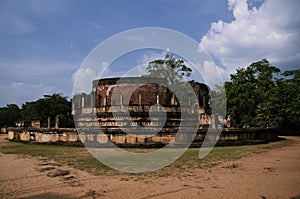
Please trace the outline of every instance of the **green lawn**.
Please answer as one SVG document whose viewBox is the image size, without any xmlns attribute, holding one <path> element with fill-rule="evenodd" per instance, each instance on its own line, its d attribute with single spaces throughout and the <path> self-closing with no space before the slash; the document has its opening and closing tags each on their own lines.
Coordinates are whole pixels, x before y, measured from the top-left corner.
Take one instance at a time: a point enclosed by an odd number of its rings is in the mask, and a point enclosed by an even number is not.
<svg viewBox="0 0 300 199">
<path fill-rule="evenodd" d="M 8 142 L 1 146 L 0 151 L 6 154 L 18 154 L 24 156 L 33 156 L 46 157 L 53 160 L 62 165 L 66 165 L 89 172 L 95 175 L 119 175 L 120 172 L 109 168 L 93 157 L 85 148 L 79 147 L 75 147 L 54 145 L 32 144 L 27 144 L 12 142 Z M 261 153 L 276 148 L 287 146 L 293 142 L 289 140 L 283 140 L 281 141 L 273 142 L 266 144 L 239 146 L 216 147 L 203 159 L 199 159 L 199 148 L 192 148 L 187 150 L 180 158 L 170 165 L 160 170 L 142 175 L 168 176 L 174 171 L 182 171 L 187 169 L 200 168 L 209 168 L 217 165 L 222 162 L 241 158 L 252 154 Z M 152 151 L 155 149 L 126 149 L 133 152 L 147 152 Z"/>
</svg>

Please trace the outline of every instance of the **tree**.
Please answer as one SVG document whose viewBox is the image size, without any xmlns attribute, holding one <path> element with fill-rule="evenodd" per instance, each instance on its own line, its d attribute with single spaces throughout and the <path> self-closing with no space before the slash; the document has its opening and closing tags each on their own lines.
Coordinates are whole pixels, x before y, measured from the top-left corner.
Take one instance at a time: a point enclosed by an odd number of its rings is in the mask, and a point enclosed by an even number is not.
<svg viewBox="0 0 300 199">
<path fill-rule="evenodd" d="M 265 59 L 254 63 L 253 63 L 245 69 L 241 68 L 237 69 L 237 73 L 231 75 L 231 82 L 226 82 L 225 85 L 227 99 L 227 106 L 228 114 L 232 116 L 234 125 L 238 125 L 243 124 L 243 125 L 256 126 L 257 124 L 257 109 L 258 105 L 264 102 L 268 98 L 269 92 L 273 89 L 275 85 L 274 80 L 274 74 L 280 72 L 280 70 L 272 65 Z"/>
<path fill-rule="evenodd" d="M 168 84 L 168 88 L 170 88 L 173 93 L 176 93 L 176 97 L 180 99 L 186 104 L 188 103 L 188 99 L 186 96 L 187 89 L 190 85 L 188 81 L 184 80 L 184 77 L 188 77 L 191 75 L 192 69 L 189 67 L 185 65 L 183 60 L 174 58 L 172 55 L 167 54 L 164 59 L 159 59 L 149 62 L 148 66 L 147 67 L 147 77 L 154 77 L 165 78 Z"/>
<path fill-rule="evenodd" d="M 171 55 L 167 54 L 164 59 L 160 59 L 152 61 L 148 64 L 147 68 L 148 76 L 158 77 L 165 78 L 170 85 L 174 85 L 177 82 L 182 82 L 184 76 L 188 77 L 191 75 L 192 69 L 188 67 L 184 64 L 184 61 L 180 59 L 176 59 Z"/>
<path fill-rule="evenodd" d="M 20 110 L 18 106 L 15 104 L 9 104 L 5 107 L 0 108 L 0 125 L 1 127 L 6 126 L 15 126 L 16 121 L 20 120 L 21 118 Z"/>
<path fill-rule="evenodd" d="M 54 121 L 56 116 L 59 115 L 65 120 L 63 121 L 67 121 L 65 127 L 69 127 L 73 126 L 73 120 L 71 114 L 71 102 L 67 100 L 67 97 L 65 97 L 59 94 L 54 94 L 52 95 L 44 95 L 44 98 L 42 98 L 36 101 L 32 102 L 26 102 L 22 107 L 22 119 L 31 121 L 32 120 L 47 120 L 49 116 L 52 122 L 53 121 Z"/>
<path fill-rule="evenodd" d="M 292 128 L 299 129 L 300 119 L 300 96 L 299 92 L 300 88 L 300 70 L 295 70 L 291 71 L 286 71 L 282 74 L 283 78 L 276 79 L 275 86 L 266 93 L 266 99 L 258 105 L 257 114 L 257 120 L 261 126 L 269 126 L 282 127 L 290 129 Z"/>
<path fill-rule="evenodd" d="M 243 123 L 251 125 L 253 123 L 252 119 L 255 114 L 255 107 L 256 109 L 255 100 L 255 96 L 253 90 L 255 90 L 255 83 L 254 72 L 252 66 L 247 68 L 237 69 L 237 73 L 232 75 L 231 74 L 231 78 L 232 82 L 226 82 L 225 85 L 227 99 L 227 105 L 228 115 L 232 116 L 234 125 L 239 125 Z"/>
</svg>

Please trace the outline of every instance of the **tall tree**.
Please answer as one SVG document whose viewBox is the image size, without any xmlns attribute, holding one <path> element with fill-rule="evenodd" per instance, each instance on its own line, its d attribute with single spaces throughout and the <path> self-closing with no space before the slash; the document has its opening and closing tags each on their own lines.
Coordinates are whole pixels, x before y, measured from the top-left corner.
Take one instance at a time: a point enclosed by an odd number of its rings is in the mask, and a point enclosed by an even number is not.
<svg viewBox="0 0 300 199">
<path fill-rule="evenodd" d="M 16 104 L 10 104 L 5 107 L 0 108 L 0 125 L 1 127 L 6 126 L 15 126 L 15 122 L 21 119 L 21 112 L 19 108 Z"/>
<path fill-rule="evenodd" d="M 237 73 L 231 75 L 231 82 L 227 82 L 225 85 L 227 100 L 228 114 L 232 115 L 233 121 L 235 125 L 244 124 L 242 125 L 257 126 L 257 107 L 260 103 L 264 102 L 267 98 L 269 92 L 273 89 L 275 85 L 274 80 L 274 74 L 281 72 L 279 69 L 273 66 L 265 59 L 254 63 L 246 68 L 237 69 Z"/>
<path fill-rule="evenodd" d="M 190 85 L 188 81 L 184 79 L 184 77 L 188 77 L 192 74 L 192 69 L 184 64 L 184 61 L 180 59 L 176 59 L 174 56 L 167 54 L 164 59 L 159 59 L 149 62 L 148 66 L 147 67 L 147 72 L 148 74 L 144 76 L 152 77 L 156 77 L 165 78 L 168 84 L 168 88 L 177 95 L 177 99 L 181 99 L 184 104 L 187 104 L 189 99 L 186 96 L 187 89 Z"/>
<path fill-rule="evenodd" d="M 49 116 L 53 122 L 55 118 L 59 114 L 64 120 L 68 121 L 68 124 L 66 124 L 66 127 L 73 126 L 72 124 L 71 107 L 71 102 L 67 100 L 67 97 L 65 97 L 59 94 L 54 94 L 52 95 L 44 95 L 44 98 L 42 98 L 36 101 L 32 102 L 26 102 L 22 107 L 22 116 L 23 120 L 46 120 Z"/>
<path fill-rule="evenodd" d="M 184 64 L 184 61 L 180 59 L 176 59 L 171 55 L 167 54 L 164 59 L 158 59 L 150 62 L 147 67 L 148 76 L 150 76 L 166 78 L 169 84 L 173 85 L 174 84 L 178 81 L 183 81 L 184 76 L 188 77 L 191 75 L 192 69 L 188 67 Z"/>
<path fill-rule="evenodd" d="M 300 122 L 300 92 L 299 94 L 300 86 L 300 70 L 295 70 L 291 71 L 287 71 L 282 74 L 283 77 L 275 80 L 275 86 L 266 93 L 266 99 L 258 105 L 257 112 L 257 120 L 260 126 L 272 126 L 290 128 L 299 128 Z"/>
</svg>

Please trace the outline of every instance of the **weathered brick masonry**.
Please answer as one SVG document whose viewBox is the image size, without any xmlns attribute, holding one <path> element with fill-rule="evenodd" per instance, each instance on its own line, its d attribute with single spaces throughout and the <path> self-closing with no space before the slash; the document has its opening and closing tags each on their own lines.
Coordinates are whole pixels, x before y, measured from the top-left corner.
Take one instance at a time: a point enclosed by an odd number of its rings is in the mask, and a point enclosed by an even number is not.
<svg viewBox="0 0 300 199">
<path fill-rule="evenodd" d="M 207 135 L 207 129 L 210 125 L 214 128 L 218 126 L 210 124 L 216 121 L 215 117 L 211 117 L 210 112 L 208 87 L 204 84 L 199 83 L 195 84 L 193 88 L 195 92 L 183 97 L 190 102 L 189 106 L 180 106 L 178 99 L 168 87 L 166 80 L 162 78 L 130 77 L 125 78 L 114 78 L 102 79 L 93 81 L 92 91 L 89 95 L 84 93 L 73 97 L 73 113 L 77 129 L 35 128 L 10 128 L 8 131 L 10 140 L 18 140 L 30 142 L 40 142 L 44 143 L 53 142 L 72 144 L 77 144 L 83 142 L 93 142 L 104 146 L 111 142 L 121 146 L 130 147 L 149 147 L 154 146 L 159 147 L 168 144 L 173 143 L 179 127 L 188 128 L 197 122 L 198 126 L 197 135 L 191 138 L 188 133 L 175 139 L 183 139 L 183 142 L 189 139 L 193 139 L 193 146 L 200 146 L 206 136 L 211 140 L 219 139 L 218 145 L 231 145 L 263 142 L 277 138 L 276 130 L 272 129 L 237 129 L 227 128 L 223 130 L 221 135 L 214 135 L 213 130 L 210 135 Z M 181 118 L 183 112 L 191 115 L 191 117 L 184 118 L 186 121 L 183 126 Z M 166 121 L 161 121 L 160 117 L 162 113 L 161 108 L 166 115 Z M 198 118 L 192 117 L 196 111 Z M 150 121 L 149 117 L 150 114 L 154 115 Z M 105 134 L 99 134 L 100 129 Z M 161 106 L 152 106 L 159 104 Z"/>
</svg>

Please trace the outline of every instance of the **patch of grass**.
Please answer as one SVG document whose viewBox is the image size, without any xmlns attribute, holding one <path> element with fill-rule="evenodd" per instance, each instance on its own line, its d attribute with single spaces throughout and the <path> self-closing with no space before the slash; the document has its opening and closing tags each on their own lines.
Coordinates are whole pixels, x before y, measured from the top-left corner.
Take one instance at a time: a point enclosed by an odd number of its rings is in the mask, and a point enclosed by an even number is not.
<svg viewBox="0 0 300 199">
<path fill-rule="evenodd" d="M 253 154 L 261 153 L 273 149 L 289 145 L 294 141 L 288 140 L 281 140 L 283 141 L 273 142 L 266 144 L 239 146 L 215 147 L 204 159 L 199 159 L 199 148 L 193 148 L 189 149 L 178 159 L 170 165 L 160 170 L 146 174 L 127 174 L 138 179 L 142 179 L 146 176 L 166 177 L 177 171 L 181 172 L 187 169 L 200 168 L 208 168 L 213 167 L 223 162 L 238 159 Z M 25 156 L 33 156 L 46 157 L 55 161 L 60 164 L 66 165 L 89 172 L 95 175 L 124 175 L 124 173 L 111 169 L 94 158 L 85 148 L 77 147 L 53 145 L 33 144 L 28 144 L 12 142 L 8 142 L 1 146 L 0 151 L 6 154 L 17 154 Z M 128 151 L 141 153 L 153 151 L 155 149 L 128 149 Z"/>
<path fill-rule="evenodd" d="M 67 165 L 81 170 L 85 170 L 92 173 L 96 173 L 90 171 L 95 171 L 97 170 L 102 171 L 109 170 L 108 167 L 101 163 L 90 154 L 85 148 L 81 147 L 63 146 L 58 145 L 30 144 L 13 142 L 9 142 L 2 146 L 1 145 L 0 151 L 5 154 L 17 154 L 23 156 L 31 156 L 46 157 L 55 161 L 61 164 Z"/>
</svg>

